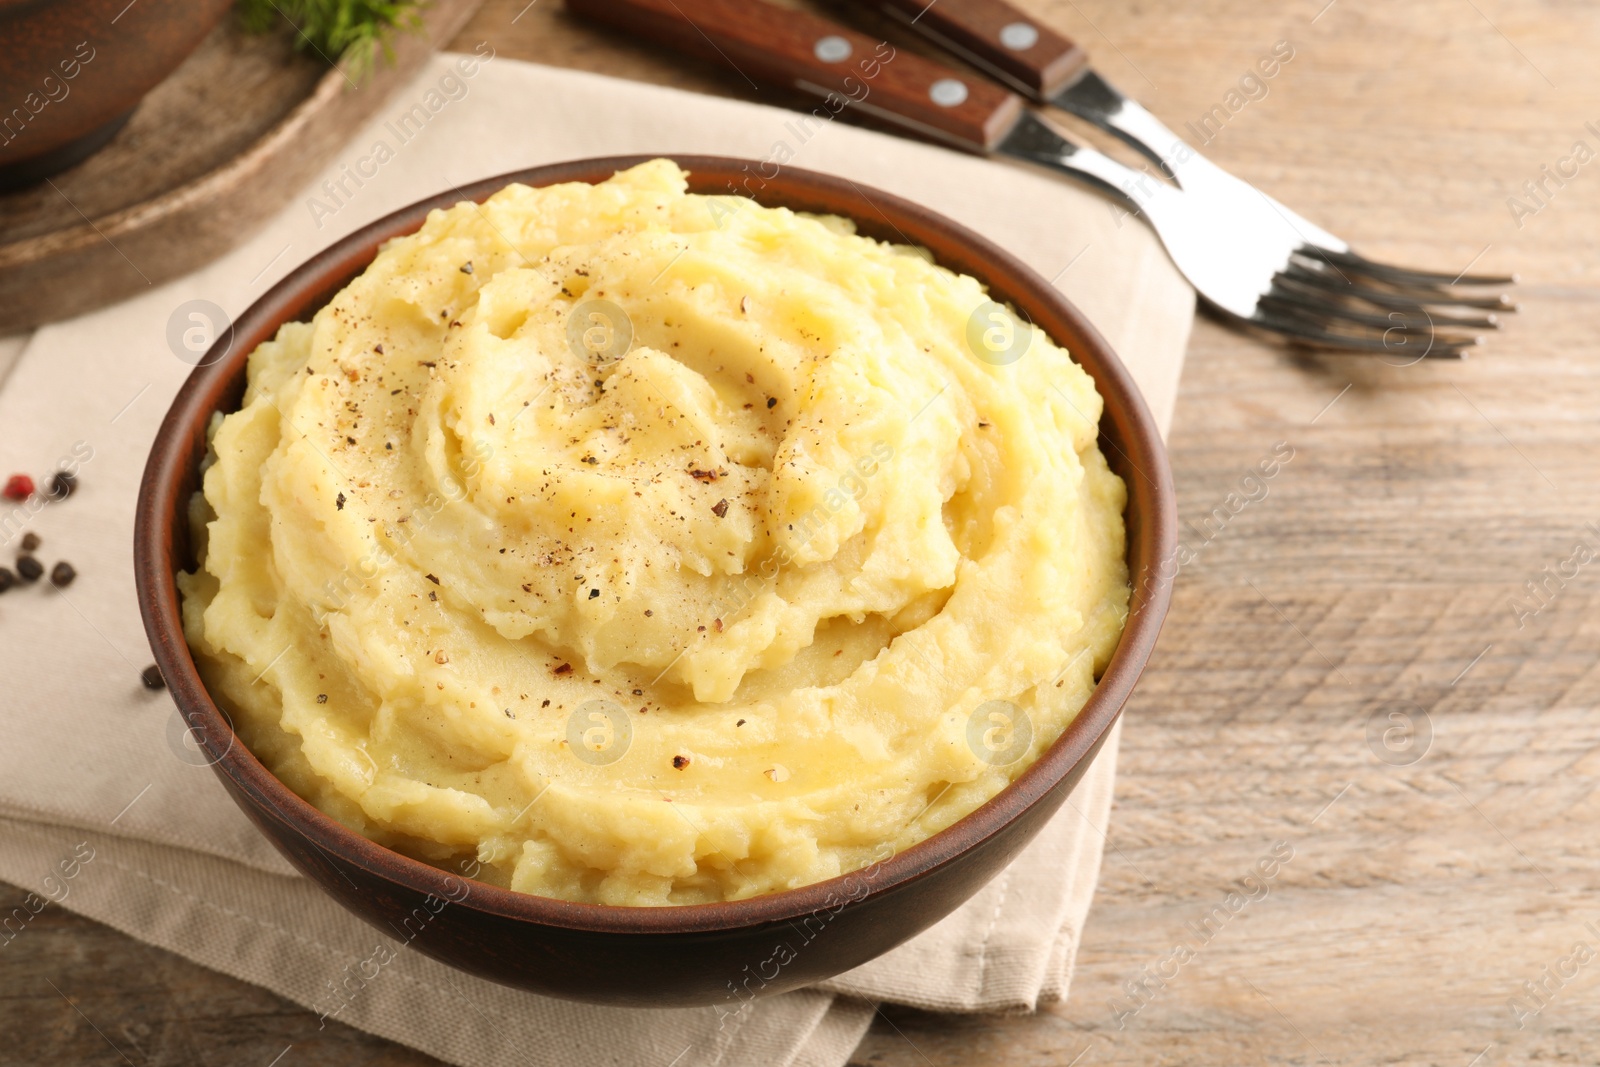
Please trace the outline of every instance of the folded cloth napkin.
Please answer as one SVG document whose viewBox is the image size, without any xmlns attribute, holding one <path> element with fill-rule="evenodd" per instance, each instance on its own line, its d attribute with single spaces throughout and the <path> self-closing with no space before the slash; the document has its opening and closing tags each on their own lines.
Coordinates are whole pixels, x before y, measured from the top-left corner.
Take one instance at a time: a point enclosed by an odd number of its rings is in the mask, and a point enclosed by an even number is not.
<svg viewBox="0 0 1600 1067">
<path fill-rule="evenodd" d="M 236 315 L 295 264 L 366 222 L 425 195 L 513 169 L 580 157 L 638 153 L 709 153 L 778 160 L 880 187 L 941 211 L 1004 245 L 1059 285 L 1103 331 L 1132 370 L 1162 426 L 1169 419 L 1193 310 L 1193 296 L 1146 227 L 1100 198 L 1051 177 L 829 122 L 801 126 L 790 112 L 497 58 L 484 45 L 475 56 L 441 54 L 358 136 L 318 182 L 240 248 L 203 270 L 114 307 L 39 330 L 25 343 L 0 391 L 0 471 L 48 471 L 64 458 L 77 463 L 80 489 L 62 504 L 0 507 L 0 543 L 14 551 L 23 528 L 40 534 L 42 560 L 69 559 L 81 575 L 70 588 L 22 587 L 0 599 L 0 663 L 7 685 L 0 722 L 0 876 L 37 894 L 0 933 L 0 948 L 27 933 L 25 916 L 50 901 L 356 1026 L 461 1065 L 535 1064 L 836 1065 L 846 1062 L 880 1000 L 948 1011 L 1028 1010 L 1063 996 L 1098 872 L 1114 777 L 1115 735 L 1058 816 L 1013 865 L 962 908 L 908 944 L 820 987 L 762 1000 L 736 1015 L 715 1009 L 625 1010 L 579 1005 L 499 988 L 398 948 L 298 877 L 239 814 L 190 745 L 168 696 L 141 688 L 140 672 L 150 661 L 128 560 L 136 492 L 148 448 L 166 407 L 189 370 L 183 331 L 203 328 L 206 300 Z M 68 972 L 57 983 L 70 995 L 76 978 Z"/>
</svg>

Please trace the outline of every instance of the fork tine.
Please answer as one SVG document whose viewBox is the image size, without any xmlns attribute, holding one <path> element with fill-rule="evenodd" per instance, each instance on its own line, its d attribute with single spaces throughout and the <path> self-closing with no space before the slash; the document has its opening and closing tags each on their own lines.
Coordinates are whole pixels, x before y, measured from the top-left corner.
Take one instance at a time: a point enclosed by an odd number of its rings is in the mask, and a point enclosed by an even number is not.
<svg viewBox="0 0 1600 1067">
<path fill-rule="evenodd" d="M 1429 338 L 1448 348 L 1471 348 L 1483 342 L 1481 335 L 1463 333 L 1455 330 L 1442 332 L 1431 324 L 1419 320 L 1418 315 L 1426 316 L 1424 311 L 1403 318 L 1401 312 L 1392 312 L 1399 320 L 1379 318 L 1377 323 L 1365 323 L 1346 317 L 1350 310 L 1308 301 L 1300 304 L 1281 302 L 1270 293 L 1262 302 L 1258 313 L 1270 316 L 1273 321 L 1291 321 L 1305 327 L 1319 329 L 1343 339 L 1390 349 L 1395 344 L 1386 340 L 1391 337 L 1407 338 Z"/>
<path fill-rule="evenodd" d="M 1456 327 L 1486 329 L 1501 329 L 1501 321 L 1493 313 L 1480 316 L 1456 315 L 1432 312 L 1420 306 L 1403 310 L 1394 310 L 1385 315 L 1363 311 L 1359 308 L 1329 304 L 1327 290 L 1303 283 L 1299 278 L 1280 276 L 1274 279 L 1274 287 L 1261 299 L 1277 301 L 1295 306 L 1307 311 L 1331 314 L 1348 321 L 1387 329 L 1395 327 L 1394 315 L 1410 314 L 1426 316 L 1430 327 Z"/>
<path fill-rule="evenodd" d="M 1267 311 L 1314 322 L 1324 326 L 1367 326 L 1380 331 L 1382 335 L 1433 336 L 1446 343 L 1454 343 L 1455 333 L 1441 334 L 1436 323 L 1423 312 L 1408 312 L 1392 311 L 1386 316 L 1314 300 L 1297 293 L 1274 290 L 1261 298 L 1260 307 Z"/>
<path fill-rule="evenodd" d="M 1495 296 L 1466 296 L 1431 286 L 1383 289 L 1357 284 L 1344 277 L 1336 277 L 1321 269 L 1310 266 L 1299 260 L 1293 260 L 1282 275 L 1297 279 L 1326 292 L 1358 298 L 1379 306 L 1404 310 L 1427 306 L 1453 306 L 1512 311 L 1518 306 L 1503 294 Z"/>
<path fill-rule="evenodd" d="M 1368 270 L 1359 266 L 1329 264 L 1330 269 L 1345 279 L 1373 283 L 1388 289 L 1434 303 L 1452 303 L 1481 307 L 1492 307 L 1515 312 L 1519 307 L 1507 293 L 1475 293 L 1447 282 L 1441 283 L 1412 279 L 1396 273 L 1384 273 Z"/>
<path fill-rule="evenodd" d="M 1406 299 L 1417 305 L 1453 305 L 1516 312 L 1520 307 L 1506 294 L 1472 294 L 1459 292 L 1449 286 L 1432 283 L 1401 281 L 1365 273 L 1359 268 L 1341 269 L 1338 264 L 1302 250 L 1292 253 L 1288 270 L 1292 275 L 1326 288 L 1331 287 L 1341 290 L 1359 288 L 1364 292 L 1378 292 L 1390 298 Z"/>
<path fill-rule="evenodd" d="M 1373 277 L 1398 283 L 1447 286 L 1461 285 L 1470 287 L 1487 286 L 1503 286 L 1517 284 L 1518 275 L 1495 275 L 1462 273 L 1456 275 L 1394 266 L 1373 260 L 1352 251 L 1338 252 L 1318 248 L 1315 253 L 1344 268 Z"/>
<path fill-rule="evenodd" d="M 1323 326 L 1292 317 L 1274 315 L 1258 310 L 1246 323 L 1323 348 L 1352 353 L 1380 353 L 1403 354 L 1404 341 L 1398 346 L 1380 336 L 1346 334 L 1330 330 Z M 1481 337 L 1462 341 L 1448 341 L 1435 337 L 1429 337 L 1429 345 L 1422 355 L 1428 358 L 1443 358 L 1464 359 L 1467 351 L 1481 343 Z M 1419 340 L 1430 335 L 1407 331 L 1406 336 Z"/>
</svg>

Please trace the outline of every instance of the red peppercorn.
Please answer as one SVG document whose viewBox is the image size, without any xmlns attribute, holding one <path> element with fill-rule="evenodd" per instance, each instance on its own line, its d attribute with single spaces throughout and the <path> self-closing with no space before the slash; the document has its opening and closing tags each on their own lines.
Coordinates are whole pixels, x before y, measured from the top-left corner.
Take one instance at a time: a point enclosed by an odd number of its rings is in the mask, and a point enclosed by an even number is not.
<svg viewBox="0 0 1600 1067">
<path fill-rule="evenodd" d="M 35 492 L 35 484 L 32 478 L 26 474 L 14 474 L 6 481 L 3 491 L 5 498 L 15 501 L 25 501 Z"/>
</svg>

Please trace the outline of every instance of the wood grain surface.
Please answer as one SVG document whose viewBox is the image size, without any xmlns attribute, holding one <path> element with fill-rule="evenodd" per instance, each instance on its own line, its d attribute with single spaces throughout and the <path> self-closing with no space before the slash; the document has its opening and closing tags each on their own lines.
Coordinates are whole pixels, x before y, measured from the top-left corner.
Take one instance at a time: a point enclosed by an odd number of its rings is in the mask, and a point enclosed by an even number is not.
<svg viewBox="0 0 1600 1067">
<path fill-rule="evenodd" d="M 1389 366 L 1376 359 L 1303 355 L 1200 321 L 1186 365 L 1170 446 L 1188 542 L 1199 557 L 1182 571 L 1164 639 L 1128 713 L 1106 861 L 1068 1003 L 1028 1017 L 949 1017 L 890 1010 L 854 1054 L 856 1065 L 1441 1065 L 1600 1063 L 1600 713 L 1600 563 L 1548 581 L 1581 541 L 1600 551 L 1600 233 L 1600 162 L 1576 163 L 1600 152 L 1600 9 L 1566 0 L 1300 0 L 1270 5 L 1248 0 L 1021 0 L 1088 50 L 1096 67 L 1178 129 L 1222 105 L 1207 153 L 1372 254 L 1426 266 L 1520 271 L 1523 312 L 1469 362 Z M 309 1012 L 51 908 L 0 968 L 0 1063 L 267 1064 L 291 1045 L 280 1065 L 427 1064 L 427 1058 L 337 1026 L 320 1032 Z M 684 64 L 569 21 L 550 0 L 489 0 L 457 42 L 491 39 L 502 54 L 724 93 L 749 92 L 736 75 Z M 1293 855 L 1229 912 L 1225 894 L 1275 848 Z M 1295 53 L 1270 82 L 1239 83 L 1283 39 Z M 1261 490 L 1243 478 L 1278 446 L 1294 457 Z M 73 976 L 72 1007 L 49 986 Z M 1529 601 L 1526 582 L 1544 580 L 1551 591 Z M 1258 497 L 1235 512 L 1229 493 Z"/>
</svg>

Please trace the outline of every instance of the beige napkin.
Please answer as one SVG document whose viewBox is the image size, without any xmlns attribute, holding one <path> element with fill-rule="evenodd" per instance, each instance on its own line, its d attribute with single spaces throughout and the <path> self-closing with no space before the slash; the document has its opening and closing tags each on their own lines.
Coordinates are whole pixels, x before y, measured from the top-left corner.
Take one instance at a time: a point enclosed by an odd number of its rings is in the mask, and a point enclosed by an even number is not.
<svg viewBox="0 0 1600 1067">
<path fill-rule="evenodd" d="M 324 177 L 242 247 L 206 269 L 112 308 L 38 331 L 24 346 L 0 389 L 0 471 L 48 472 L 61 457 L 92 449 L 73 498 L 32 515 L 0 508 L 0 541 L 9 556 L 23 524 L 43 536 L 42 558 L 72 560 L 81 576 L 67 591 L 26 587 L 0 599 L 0 877 L 130 934 L 324 1012 L 339 1006 L 329 992 L 387 939 L 340 909 L 286 866 L 237 811 L 189 745 L 168 696 L 142 690 L 138 673 L 150 660 L 129 569 L 133 505 L 149 442 L 188 369 L 168 340 L 191 324 L 179 307 L 201 298 L 237 314 L 293 266 L 360 225 L 426 194 L 515 168 L 587 156 L 633 153 L 712 153 L 763 158 L 791 151 L 790 165 L 843 175 L 932 206 L 1005 245 L 1068 293 L 1122 353 L 1163 425 L 1170 419 L 1194 298 L 1144 226 L 1096 196 L 1048 176 L 827 122 L 801 143 L 790 112 L 510 61 L 443 55 L 439 56 L 357 137 Z M 731 1020 L 712 1009 L 636 1011 L 583 1006 L 505 990 L 402 950 L 339 1011 L 336 1018 L 458 1064 L 842 1065 L 883 999 L 942 1011 L 1024 1010 L 1063 996 L 1096 879 L 1111 800 L 1116 736 L 1060 813 L 1017 862 L 956 913 L 908 944 L 819 988 L 765 1000 Z M 0 946 L 29 934 L 25 923 L 0 929 Z M 63 973 L 57 982 L 68 995 L 89 976 Z M 379 140 L 394 157 L 374 163 Z"/>
</svg>

